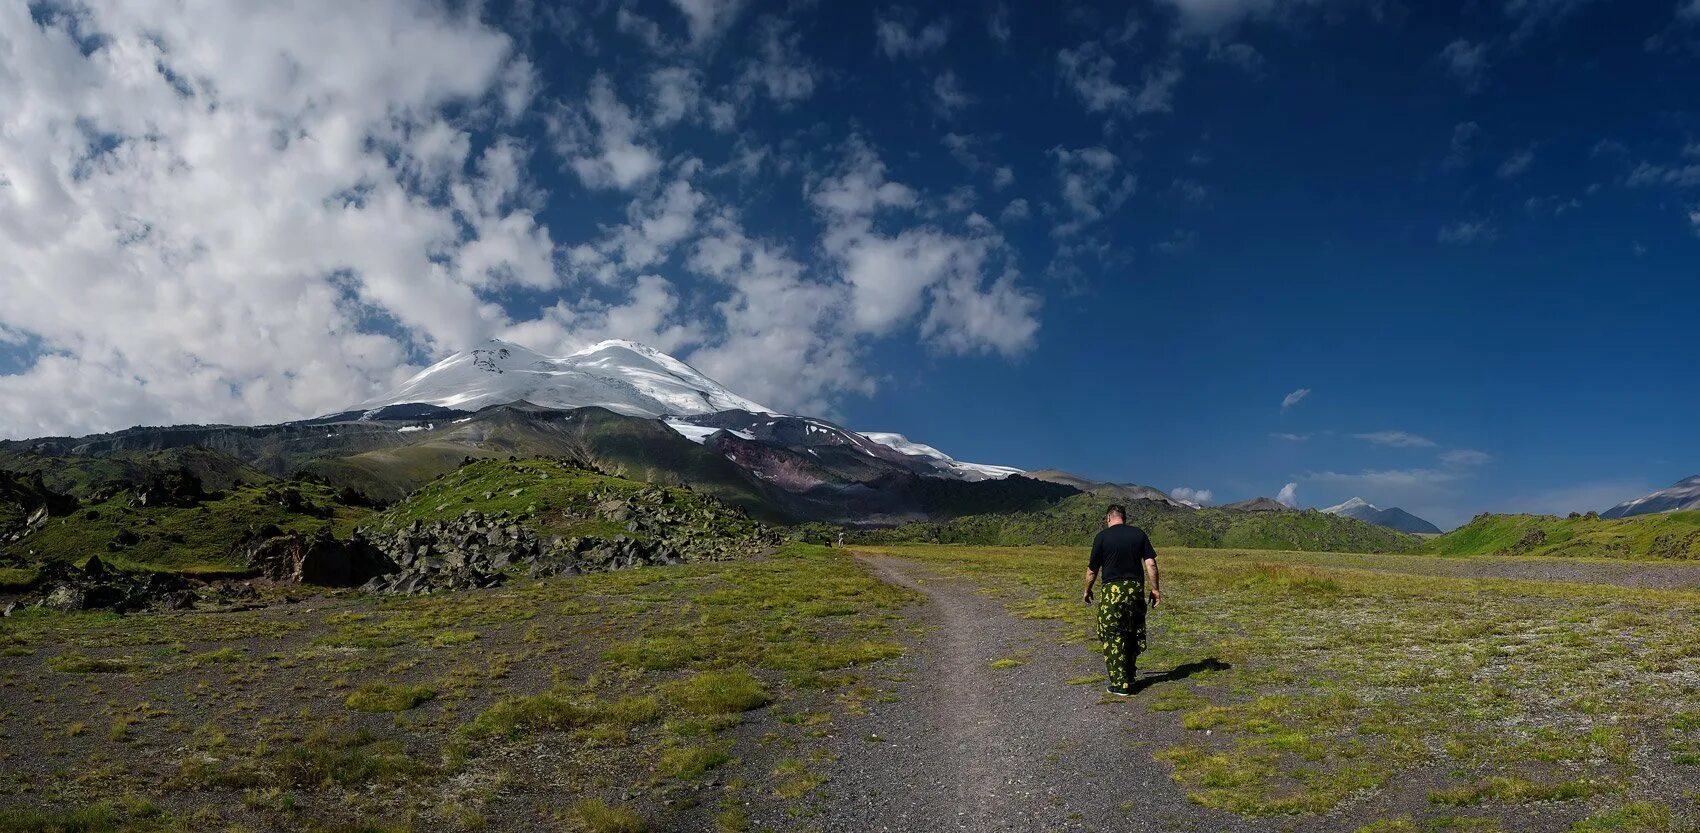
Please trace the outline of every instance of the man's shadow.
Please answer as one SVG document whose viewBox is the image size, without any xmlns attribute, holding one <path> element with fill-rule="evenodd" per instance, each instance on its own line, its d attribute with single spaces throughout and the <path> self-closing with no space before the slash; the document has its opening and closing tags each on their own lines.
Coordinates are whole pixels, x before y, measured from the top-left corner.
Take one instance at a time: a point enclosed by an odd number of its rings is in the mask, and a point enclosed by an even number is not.
<svg viewBox="0 0 1700 833">
<path fill-rule="evenodd" d="M 1232 668 L 1231 664 L 1214 657 L 1181 664 L 1167 671 L 1137 679 L 1131 688 L 1134 693 L 1138 693 L 1156 684 L 1182 680 L 1198 673 L 1209 671 L 1224 671 Z"/>
</svg>

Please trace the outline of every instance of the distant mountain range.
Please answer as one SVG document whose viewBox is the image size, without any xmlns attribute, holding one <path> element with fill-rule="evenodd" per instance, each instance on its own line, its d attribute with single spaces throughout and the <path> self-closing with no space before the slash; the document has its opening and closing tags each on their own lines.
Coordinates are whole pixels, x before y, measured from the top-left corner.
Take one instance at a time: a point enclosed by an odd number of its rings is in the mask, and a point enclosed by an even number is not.
<svg viewBox="0 0 1700 833">
<path fill-rule="evenodd" d="M 1601 517 L 1610 519 L 1678 511 L 1700 510 L 1700 474 L 1685 479 L 1668 488 L 1621 503 L 1601 513 Z"/>
<path fill-rule="evenodd" d="M 1373 524 L 1409 533 L 1428 534 L 1438 534 L 1442 531 L 1433 524 L 1402 509 L 1395 507 L 1384 509 L 1375 506 L 1355 496 L 1346 502 L 1321 510 L 1328 514 L 1354 518 Z"/>
</svg>

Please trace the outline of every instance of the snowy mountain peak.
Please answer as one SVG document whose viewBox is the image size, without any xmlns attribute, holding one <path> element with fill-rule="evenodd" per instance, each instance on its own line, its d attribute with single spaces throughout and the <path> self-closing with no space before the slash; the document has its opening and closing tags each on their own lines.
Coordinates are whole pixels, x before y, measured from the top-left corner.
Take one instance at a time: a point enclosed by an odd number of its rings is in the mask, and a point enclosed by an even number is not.
<svg viewBox="0 0 1700 833">
<path fill-rule="evenodd" d="M 1011 475 L 1024 473 L 1018 468 L 958 461 L 932 446 L 912 441 L 902 434 L 887 432 L 863 432 L 862 437 L 905 455 L 927 458 L 934 461 L 964 480 L 1002 479 Z"/>
<path fill-rule="evenodd" d="M 1363 508 L 1374 511 L 1380 511 L 1379 508 L 1359 497 L 1354 497 L 1345 502 L 1322 510 L 1325 513 L 1338 515 L 1354 509 Z"/>
<path fill-rule="evenodd" d="M 769 413 L 768 408 L 736 394 L 680 360 L 642 344 L 618 339 L 603 341 L 563 356 L 553 357 L 511 342 L 492 339 L 473 349 L 454 354 L 421 371 L 394 391 L 358 406 L 364 411 L 399 404 L 428 404 L 467 411 L 524 400 L 543 407 L 566 408 L 599 406 L 628 415 L 648 417 L 702 414 L 735 409 Z"/>
<path fill-rule="evenodd" d="M 1411 533 L 1437 534 L 1441 531 L 1432 524 L 1397 507 L 1382 509 L 1358 497 L 1355 497 L 1343 503 L 1320 511 L 1328 514 L 1356 519 L 1369 523 Z"/>
<path fill-rule="evenodd" d="M 1606 518 L 1619 518 L 1676 511 L 1700 510 L 1700 474 L 1685 479 L 1666 489 L 1651 493 L 1619 504 L 1600 514 Z"/>
</svg>

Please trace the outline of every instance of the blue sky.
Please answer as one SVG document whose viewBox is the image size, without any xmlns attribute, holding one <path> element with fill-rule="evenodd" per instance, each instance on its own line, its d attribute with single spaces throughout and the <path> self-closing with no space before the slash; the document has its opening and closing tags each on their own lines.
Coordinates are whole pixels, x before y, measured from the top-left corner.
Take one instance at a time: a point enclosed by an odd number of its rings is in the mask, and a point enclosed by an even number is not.
<svg viewBox="0 0 1700 833">
<path fill-rule="evenodd" d="M 0 284 L 0 436 L 23 436 L 175 421 L 263 422 L 336 410 L 475 340 L 499 335 L 551 352 L 614 336 L 649 341 L 774 407 L 826 414 L 858 429 L 898 431 L 964 458 L 1205 492 L 1214 503 L 1282 492 L 1307 507 L 1359 496 L 1452 526 L 1481 511 L 1571 511 L 1602 507 L 1700 471 L 1693 314 L 1700 300 L 1700 121 L 1690 83 L 1700 62 L 1700 3 L 1519 0 L 1459 4 L 1166 0 L 1125 4 L 852 4 L 669 0 L 464 8 L 395 2 L 279 4 L 263 33 L 214 7 L 164 20 L 126 6 L 37 4 L 0 25 L 16 63 L 0 94 L 28 118 L 0 146 Z M 388 46 L 351 58 L 347 31 Z"/>
</svg>

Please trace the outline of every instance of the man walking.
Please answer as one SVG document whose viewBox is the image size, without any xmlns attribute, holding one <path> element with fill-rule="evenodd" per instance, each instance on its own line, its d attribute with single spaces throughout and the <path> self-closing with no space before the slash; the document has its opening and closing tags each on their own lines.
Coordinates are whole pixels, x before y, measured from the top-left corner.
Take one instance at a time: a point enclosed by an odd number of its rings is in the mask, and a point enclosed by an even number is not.
<svg viewBox="0 0 1700 833">
<path fill-rule="evenodd" d="M 1106 510 L 1105 527 L 1094 539 L 1082 598 L 1087 605 L 1094 602 L 1094 583 L 1102 582 L 1097 611 L 1097 631 L 1103 645 L 1110 695 L 1127 696 L 1134 694 L 1137 655 L 1145 645 L 1147 597 L 1151 607 L 1158 605 L 1161 597 L 1155 549 L 1144 530 L 1126 524 L 1126 507 L 1114 503 Z"/>
</svg>

